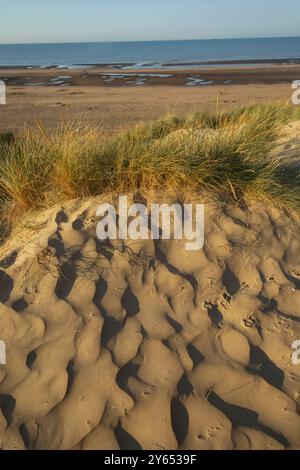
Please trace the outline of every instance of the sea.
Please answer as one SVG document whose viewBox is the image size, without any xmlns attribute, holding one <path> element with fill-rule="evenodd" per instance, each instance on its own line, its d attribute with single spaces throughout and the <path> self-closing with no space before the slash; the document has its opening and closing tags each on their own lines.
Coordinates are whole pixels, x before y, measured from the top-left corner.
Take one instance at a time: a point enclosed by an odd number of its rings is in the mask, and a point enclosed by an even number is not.
<svg viewBox="0 0 300 470">
<path fill-rule="evenodd" d="M 42 67 L 74 68 L 83 66 L 108 65 L 116 65 L 122 68 L 130 67 L 141 68 L 145 67 L 155 68 L 164 67 L 221 66 L 226 66 L 238 63 L 242 65 L 265 63 L 300 63 L 300 37 L 286 37 L 280 38 L 229 39 L 201 40 L 155 41 L 135 42 L 52 43 L 48 44 L 18 44 L 0 45 L 0 67 Z"/>
</svg>

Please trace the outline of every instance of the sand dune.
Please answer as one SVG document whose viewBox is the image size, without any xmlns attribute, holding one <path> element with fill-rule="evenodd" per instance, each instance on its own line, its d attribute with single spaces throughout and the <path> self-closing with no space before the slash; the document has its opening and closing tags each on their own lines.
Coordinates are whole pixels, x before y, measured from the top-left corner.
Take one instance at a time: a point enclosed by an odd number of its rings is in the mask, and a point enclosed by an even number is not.
<svg viewBox="0 0 300 470">
<path fill-rule="evenodd" d="M 1 250 L 0 291 L 0 337 L 7 345 L 7 364 L 0 367 L 0 446 L 4 449 L 215 449 L 300 449 L 300 368 L 291 363 L 291 343 L 300 337 L 300 221 L 278 209 L 252 205 L 248 209 L 209 202 L 206 207 L 205 247 L 201 252 L 185 252 L 184 241 L 152 241 L 100 243 L 96 238 L 95 211 L 100 199 L 70 202 L 42 214 L 13 235 Z"/>
</svg>

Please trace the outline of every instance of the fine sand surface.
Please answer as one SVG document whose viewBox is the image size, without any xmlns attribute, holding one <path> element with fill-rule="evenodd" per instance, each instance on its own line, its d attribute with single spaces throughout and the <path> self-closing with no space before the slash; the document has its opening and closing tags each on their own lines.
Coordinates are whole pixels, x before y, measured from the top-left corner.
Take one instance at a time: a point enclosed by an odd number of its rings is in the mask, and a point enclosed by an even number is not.
<svg viewBox="0 0 300 470">
<path fill-rule="evenodd" d="M 130 125 L 141 120 L 152 120 L 170 112 L 184 114 L 199 110 L 215 111 L 217 107 L 226 109 L 251 102 L 260 102 L 268 100 L 291 99 L 292 92 L 291 85 L 292 81 L 300 79 L 300 65 L 274 65 L 273 66 L 220 68 L 207 69 L 199 68 L 178 70 L 168 69 L 122 70 L 110 68 L 94 68 L 83 70 L 53 69 L 0 69 L 0 78 L 7 81 L 7 106 L 0 106 L 0 132 L 13 132 L 24 126 L 34 126 L 36 120 L 41 120 L 46 128 L 55 128 L 62 119 L 78 119 L 84 124 L 92 124 L 110 130 Z"/>
<path fill-rule="evenodd" d="M 289 125 L 285 126 L 284 133 L 285 135 L 279 140 L 277 145 L 273 153 L 276 158 L 288 160 L 293 167 L 295 167 L 299 172 L 300 160 L 300 122 L 296 121 L 288 124 Z"/>
<path fill-rule="evenodd" d="M 187 252 L 184 248 L 185 241 L 117 241 L 105 244 L 97 241 L 95 211 L 99 202 L 115 201 L 111 195 L 103 198 L 72 202 L 52 209 L 24 223 L 1 249 L 0 292 L 0 333 L 7 346 L 7 365 L 0 368 L 0 446 L 4 449 L 188 449 L 192 450 L 211 449 L 300 449 L 300 367 L 292 364 L 292 342 L 300 338 L 300 223 L 297 215 L 288 215 L 282 210 L 256 204 L 247 207 L 223 206 L 215 201 L 206 203 L 205 245 L 203 251 Z"/>
</svg>

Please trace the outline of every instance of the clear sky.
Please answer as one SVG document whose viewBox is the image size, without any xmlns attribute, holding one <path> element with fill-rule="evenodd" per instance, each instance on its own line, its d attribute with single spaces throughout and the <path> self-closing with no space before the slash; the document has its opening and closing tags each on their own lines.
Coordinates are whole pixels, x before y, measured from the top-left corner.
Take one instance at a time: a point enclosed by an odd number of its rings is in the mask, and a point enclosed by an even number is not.
<svg viewBox="0 0 300 470">
<path fill-rule="evenodd" d="M 0 0 L 0 43 L 49 42 L 116 41 L 175 39 L 227 38 L 246 37 L 300 36 L 300 0 L 43 0 Z"/>
</svg>

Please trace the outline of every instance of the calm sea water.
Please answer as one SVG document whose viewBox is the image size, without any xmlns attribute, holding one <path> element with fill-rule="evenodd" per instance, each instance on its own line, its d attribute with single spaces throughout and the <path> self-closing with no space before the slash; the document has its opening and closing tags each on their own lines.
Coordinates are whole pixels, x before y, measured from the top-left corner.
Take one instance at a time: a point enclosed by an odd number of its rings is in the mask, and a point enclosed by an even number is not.
<svg viewBox="0 0 300 470">
<path fill-rule="evenodd" d="M 46 44 L 0 45 L 0 66 L 68 66 L 100 64 L 136 64 L 137 67 L 147 65 L 177 64 L 195 62 L 204 62 L 227 61 L 236 60 L 240 61 L 249 60 L 254 61 L 264 59 L 295 59 L 300 58 L 300 37 L 293 37 L 289 38 L 240 39 L 214 40 L 169 41 L 102 43 L 80 43 Z"/>
</svg>

